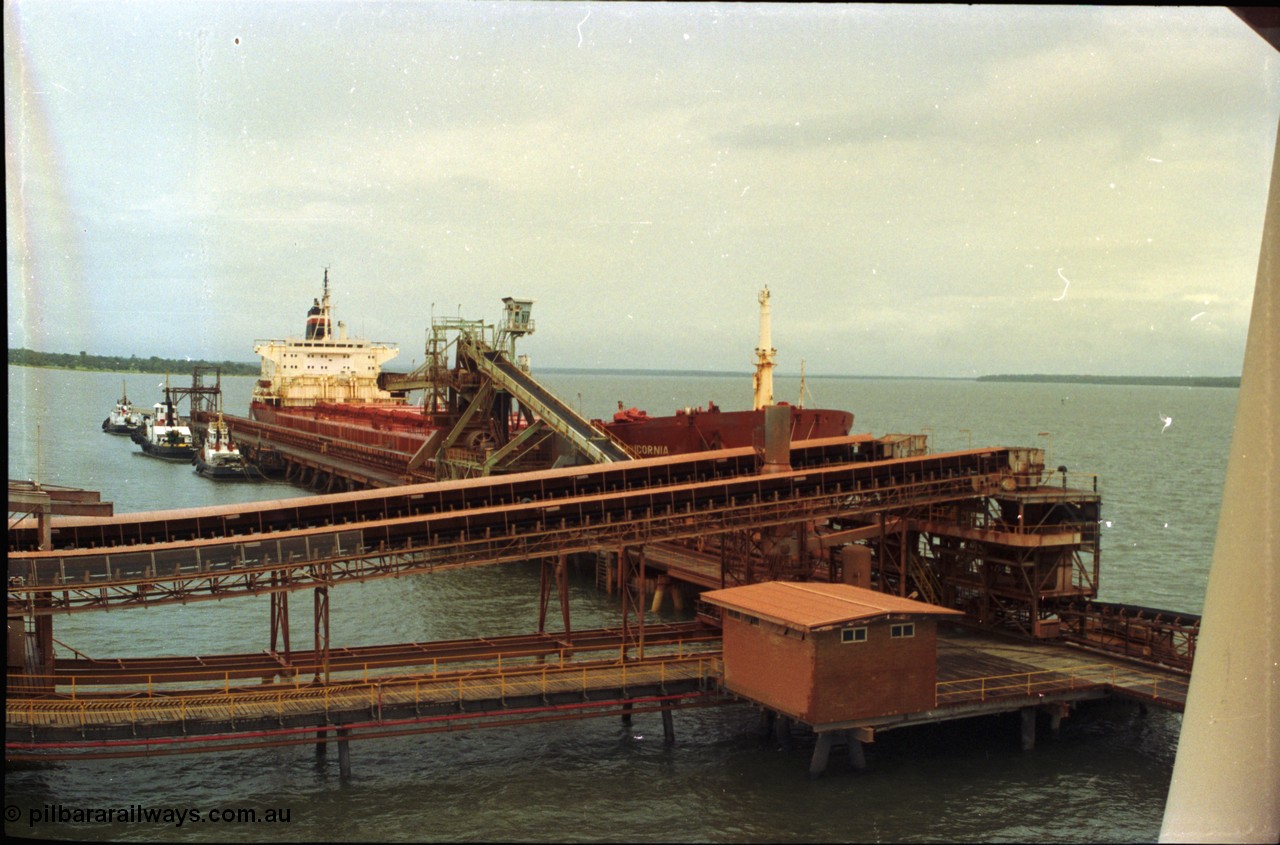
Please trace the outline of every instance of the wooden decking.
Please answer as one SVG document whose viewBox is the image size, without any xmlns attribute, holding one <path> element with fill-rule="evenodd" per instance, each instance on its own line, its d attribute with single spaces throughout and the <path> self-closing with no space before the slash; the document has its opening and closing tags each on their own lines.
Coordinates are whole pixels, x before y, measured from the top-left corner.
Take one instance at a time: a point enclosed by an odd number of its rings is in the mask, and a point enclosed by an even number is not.
<svg viewBox="0 0 1280 845">
<path fill-rule="evenodd" d="M 1184 709 L 1189 678 L 1185 674 L 1151 665 L 1140 665 L 1118 657 L 1096 653 L 1055 642 L 1042 642 L 1011 638 L 954 625 L 940 625 L 938 644 L 938 707 L 968 703 L 1030 697 L 1091 688 L 1104 688 L 1117 695 L 1141 700 L 1178 711 Z"/>
<path fill-rule="evenodd" d="M 692 656 L 656 655 L 641 661 L 602 661 L 527 663 L 495 669 L 397 676 L 366 682 L 305 683 L 298 681 L 167 694 L 143 693 L 127 697 L 97 695 L 54 698 L 10 699 L 6 704 L 7 739 L 51 742 L 90 738 L 105 739 L 142 736 L 183 736 L 230 733 L 287 726 L 382 722 L 427 714 L 470 712 L 475 717 L 506 712 L 513 707 L 551 706 L 558 703 L 621 700 L 633 696 L 688 692 L 713 688 L 721 666 L 716 651 Z"/>
<path fill-rule="evenodd" d="M 516 712 L 543 718 L 567 708 L 632 706 L 629 702 L 660 701 L 659 708 L 733 702 L 720 688 L 723 669 L 718 641 L 647 648 L 645 659 L 567 659 L 563 651 L 557 657 L 484 660 L 443 671 L 413 671 L 370 679 L 362 671 L 337 672 L 329 684 L 297 678 L 255 684 L 208 681 L 201 689 L 97 688 L 90 693 L 60 686 L 58 695 L 11 696 L 6 703 L 6 756 L 16 757 L 58 747 L 174 742 L 229 740 L 256 732 L 261 736 L 343 725 L 375 730 L 391 726 L 447 719 L 461 727 L 507 724 Z M 817 730 L 862 727 L 880 730 L 1045 705 L 1063 706 L 1079 699 L 1122 696 L 1179 711 L 1185 706 L 1187 675 L 1086 651 L 1058 642 L 1028 641 L 945 623 L 939 627 L 936 705 L 929 711 L 813 728 Z"/>
</svg>

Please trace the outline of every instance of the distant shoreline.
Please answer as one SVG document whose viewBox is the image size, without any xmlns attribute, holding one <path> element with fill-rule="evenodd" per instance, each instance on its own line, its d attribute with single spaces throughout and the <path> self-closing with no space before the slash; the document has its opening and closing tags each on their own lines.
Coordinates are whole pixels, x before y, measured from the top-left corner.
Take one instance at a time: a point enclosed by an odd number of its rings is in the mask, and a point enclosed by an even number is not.
<svg viewBox="0 0 1280 845">
<path fill-rule="evenodd" d="M 260 364 L 226 361 L 210 361 L 186 359 L 170 359 L 151 356 L 147 358 L 97 355 L 62 353 L 44 353 L 24 348 L 9 348 L 7 362 L 11 365 L 41 368 L 103 372 L 190 375 L 196 366 L 206 369 L 218 368 L 222 375 L 244 375 L 255 376 L 260 373 Z"/>
<path fill-rule="evenodd" d="M 1174 377 L 1152 376 L 1113 376 L 1077 375 L 1011 374 L 977 376 L 975 381 L 995 382 L 1052 383 L 1141 386 L 1229 387 L 1238 388 L 1240 384 L 1240 377 L 1214 377 L 1180 376 Z"/>
<path fill-rule="evenodd" d="M 226 376 L 257 376 L 260 371 L 259 364 L 233 361 L 210 362 L 201 360 L 148 358 L 61 353 L 43 353 L 23 348 L 10 348 L 8 361 L 10 365 L 54 369 L 127 373 L 167 373 L 175 375 L 190 374 L 194 367 L 217 368 Z M 848 378 L 886 380 L 927 380 L 1148 386 L 1209 387 L 1239 388 L 1240 377 L 1051 375 L 1043 374 L 997 374 L 972 377 L 847 375 L 807 375 L 808 379 Z M 539 371 L 551 374 L 572 374 L 606 376 L 658 376 L 750 378 L 750 371 L 720 371 L 563 367 L 543 367 Z M 800 374 L 776 373 L 779 377 L 796 378 Z"/>
</svg>

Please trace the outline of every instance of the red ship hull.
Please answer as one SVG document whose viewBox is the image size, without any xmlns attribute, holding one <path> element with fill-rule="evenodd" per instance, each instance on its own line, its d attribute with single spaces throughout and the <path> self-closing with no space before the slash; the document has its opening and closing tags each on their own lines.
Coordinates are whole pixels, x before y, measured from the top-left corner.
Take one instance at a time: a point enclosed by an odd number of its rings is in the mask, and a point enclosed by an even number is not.
<svg viewBox="0 0 1280 845">
<path fill-rule="evenodd" d="M 280 408 L 254 401 L 250 407 L 250 418 L 260 422 L 290 428 L 307 434 L 328 437 L 344 442 L 414 454 L 439 426 L 421 412 L 421 408 L 401 404 L 397 405 L 320 403 L 316 405 Z"/>
<path fill-rule="evenodd" d="M 754 441 L 763 436 L 764 410 L 737 411 L 723 411 L 713 405 L 709 410 L 695 409 L 666 417 L 650 417 L 634 409 L 615 414 L 614 420 L 602 425 L 615 437 L 626 444 L 640 457 L 653 457 L 709 450 L 760 445 Z M 853 424 L 853 413 L 826 409 L 810 409 L 791 406 L 791 441 L 830 437 L 848 436 Z"/>
<path fill-rule="evenodd" d="M 413 455 L 440 425 L 413 406 L 392 406 L 355 403 L 279 408 L 255 402 L 251 407 L 251 419 L 312 435 Z M 722 411 L 713 404 L 709 409 L 692 409 L 664 417 L 652 417 L 634 409 L 617 413 L 611 422 L 593 421 L 631 449 L 640 459 L 719 449 L 761 445 L 764 421 L 764 410 Z M 791 407 L 791 441 L 848 436 L 855 418 L 851 412 Z"/>
</svg>

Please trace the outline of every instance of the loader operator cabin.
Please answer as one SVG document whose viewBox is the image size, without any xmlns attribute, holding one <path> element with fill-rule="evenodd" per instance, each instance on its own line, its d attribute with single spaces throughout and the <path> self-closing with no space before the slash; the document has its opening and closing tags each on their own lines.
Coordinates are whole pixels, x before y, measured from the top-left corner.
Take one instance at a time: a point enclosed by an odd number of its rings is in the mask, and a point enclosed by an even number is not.
<svg viewBox="0 0 1280 845">
<path fill-rule="evenodd" d="M 723 609 L 724 686 L 731 692 L 819 730 L 837 728 L 853 720 L 926 711 L 934 708 L 937 673 L 937 619 L 964 615 L 958 611 L 846 584 L 774 581 L 706 592 L 701 599 Z"/>
</svg>

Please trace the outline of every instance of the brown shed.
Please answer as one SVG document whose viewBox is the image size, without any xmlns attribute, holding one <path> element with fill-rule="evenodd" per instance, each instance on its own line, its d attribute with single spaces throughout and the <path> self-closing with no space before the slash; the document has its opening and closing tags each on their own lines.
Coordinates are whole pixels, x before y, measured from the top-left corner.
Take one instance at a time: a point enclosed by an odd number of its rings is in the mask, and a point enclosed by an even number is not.
<svg viewBox="0 0 1280 845">
<path fill-rule="evenodd" d="M 723 653 L 726 689 L 818 729 L 862 719 L 929 710 L 935 706 L 937 651 L 936 626 L 938 617 L 959 617 L 959 611 L 844 584 L 781 582 L 766 582 L 703 593 L 702 599 L 723 609 Z"/>
</svg>

